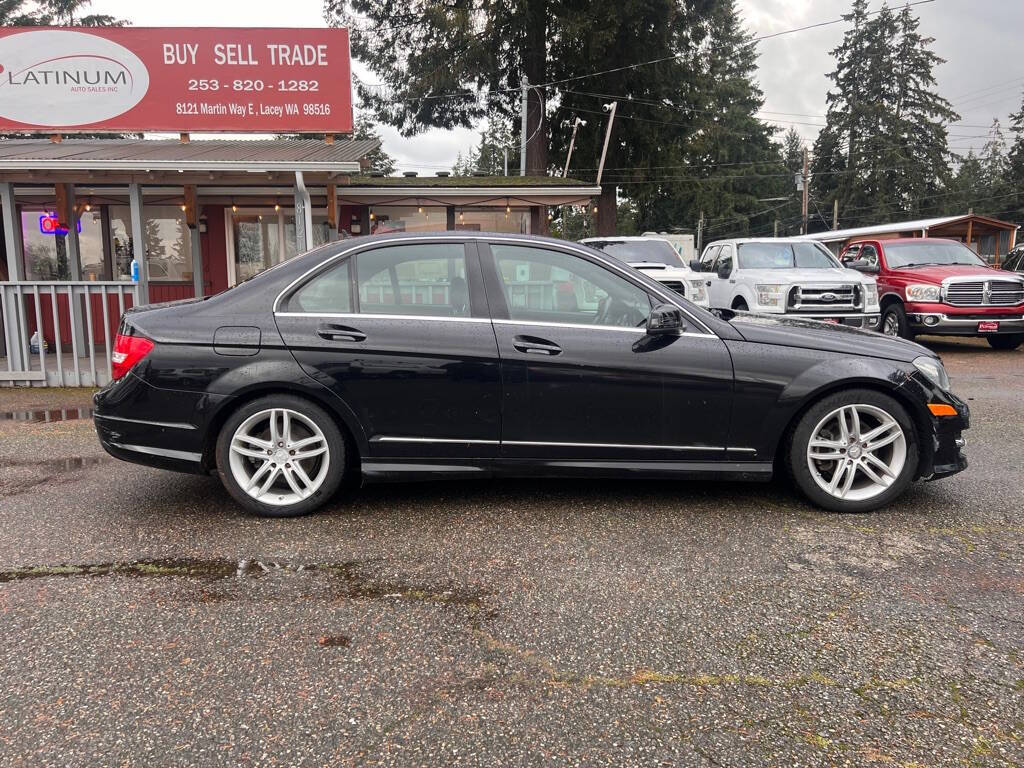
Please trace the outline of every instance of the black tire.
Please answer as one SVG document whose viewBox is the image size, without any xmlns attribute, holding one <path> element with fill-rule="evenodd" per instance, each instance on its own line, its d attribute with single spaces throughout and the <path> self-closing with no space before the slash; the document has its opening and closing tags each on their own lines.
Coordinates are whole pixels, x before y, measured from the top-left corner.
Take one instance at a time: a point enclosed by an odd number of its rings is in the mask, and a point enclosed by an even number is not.
<svg viewBox="0 0 1024 768">
<path fill-rule="evenodd" d="M 750 310 L 744 299 L 739 298 L 733 301 L 733 310 L 737 311 L 741 311 L 745 312 Z"/>
<path fill-rule="evenodd" d="M 1015 350 L 1024 344 L 1024 334 L 1007 334 L 987 337 L 988 344 L 994 349 L 999 350 L 1010 351 Z"/>
<path fill-rule="evenodd" d="M 885 307 L 881 315 L 879 323 L 879 332 L 885 335 L 895 336 L 906 339 L 912 339 L 914 334 L 910 330 L 908 320 L 903 305 L 897 302 L 893 302 Z M 895 333 L 887 332 L 887 328 L 894 329 Z"/>
<path fill-rule="evenodd" d="M 348 455 L 346 441 L 335 420 L 322 408 L 309 400 L 289 394 L 277 394 L 259 398 L 243 405 L 230 415 L 222 427 L 217 439 L 215 456 L 218 473 L 226 489 L 233 498 L 247 510 L 261 517 L 276 518 L 295 517 L 311 513 L 331 499 L 338 489 L 345 477 L 348 464 Z M 320 486 L 308 497 L 294 503 L 285 505 L 264 503 L 252 497 L 240 486 L 233 473 L 230 464 L 230 447 L 233 436 L 240 425 L 249 417 L 272 408 L 286 408 L 310 419 L 322 432 L 327 445 L 328 464 L 326 474 Z"/>
<path fill-rule="evenodd" d="M 874 390 L 858 389 L 848 389 L 825 397 L 812 405 L 797 422 L 786 450 L 785 462 L 788 473 L 799 490 L 815 505 L 830 511 L 842 513 L 854 513 L 872 511 L 888 504 L 904 493 L 912 481 L 917 470 L 919 459 L 918 436 L 912 420 L 904 407 L 892 397 Z M 811 473 L 807 455 L 808 446 L 812 432 L 822 419 L 841 406 L 862 404 L 876 407 L 886 412 L 897 422 L 903 431 L 906 443 L 906 454 L 904 466 L 892 484 L 877 496 L 859 501 L 850 501 L 837 498 L 818 486 Z"/>
</svg>

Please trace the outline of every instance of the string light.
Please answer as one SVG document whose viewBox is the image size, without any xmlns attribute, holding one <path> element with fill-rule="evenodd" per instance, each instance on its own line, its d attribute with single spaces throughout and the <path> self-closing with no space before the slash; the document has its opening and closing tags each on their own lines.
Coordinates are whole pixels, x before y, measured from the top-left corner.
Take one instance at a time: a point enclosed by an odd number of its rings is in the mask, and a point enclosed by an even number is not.
<svg viewBox="0 0 1024 768">
<path fill-rule="evenodd" d="M 275 202 L 274 210 L 276 211 L 280 211 L 280 204 L 276 203 Z"/>
<path fill-rule="evenodd" d="M 187 208 L 186 204 L 182 204 L 180 207 L 183 212 L 187 210 Z"/>
<path fill-rule="evenodd" d="M 91 203 L 87 202 L 84 207 L 85 212 L 90 212 L 91 210 Z"/>
<path fill-rule="evenodd" d="M 459 215 L 459 219 L 460 223 L 464 223 L 465 219 L 464 218 L 464 212 L 460 210 Z"/>
<path fill-rule="evenodd" d="M 238 206 L 232 200 L 232 211 L 236 213 L 237 213 L 238 209 Z"/>
<path fill-rule="evenodd" d="M 375 214 L 372 210 L 369 214 L 369 217 L 370 221 L 374 221 L 376 217 L 375 218 Z"/>
</svg>

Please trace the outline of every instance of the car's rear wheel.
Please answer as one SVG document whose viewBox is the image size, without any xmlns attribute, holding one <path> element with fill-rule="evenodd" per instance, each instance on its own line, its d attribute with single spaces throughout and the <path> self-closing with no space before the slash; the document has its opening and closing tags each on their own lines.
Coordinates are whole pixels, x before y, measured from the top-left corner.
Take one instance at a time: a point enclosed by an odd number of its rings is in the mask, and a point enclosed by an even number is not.
<svg viewBox="0 0 1024 768">
<path fill-rule="evenodd" d="M 788 459 L 790 472 L 799 489 L 816 505 L 835 512 L 865 512 L 884 506 L 903 493 L 911 482 L 917 467 L 919 451 L 917 437 L 912 421 L 903 406 L 891 397 L 877 391 L 852 389 L 833 394 L 812 405 L 799 421 L 793 433 Z"/>
<path fill-rule="evenodd" d="M 247 403 L 230 416 L 222 427 L 216 446 L 216 457 L 218 472 L 228 492 L 248 510 L 265 517 L 290 517 L 310 513 L 329 500 L 337 490 L 345 474 L 346 460 L 345 441 L 335 421 L 324 409 L 305 399 L 290 395 L 272 395 Z"/>
<path fill-rule="evenodd" d="M 992 348 L 998 350 L 1014 350 L 1020 347 L 1024 341 L 1024 334 L 1007 334 L 987 337 L 987 341 Z"/>
</svg>

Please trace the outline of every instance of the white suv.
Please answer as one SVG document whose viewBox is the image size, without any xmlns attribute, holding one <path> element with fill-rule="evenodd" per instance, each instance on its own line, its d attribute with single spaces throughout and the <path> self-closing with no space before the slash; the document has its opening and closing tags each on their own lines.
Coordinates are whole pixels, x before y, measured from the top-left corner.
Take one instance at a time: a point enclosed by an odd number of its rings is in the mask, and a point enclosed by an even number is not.
<svg viewBox="0 0 1024 768">
<path fill-rule="evenodd" d="M 584 238 L 581 243 L 606 253 L 643 272 L 699 306 L 709 307 L 704 277 L 696 274 L 683 260 L 668 240 L 656 237 L 610 236 Z"/>
<path fill-rule="evenodd" d="M 774 314 L 782 314 L 820 320 L 873 330 L 878 328 L 880 310 L 875 278 L 843 267 L 825 247 L 816 242 L 790 238 L 764 239 L 737 239 L 716 241 L 706 247 L 699 261 L 692 261 L 690 266 L 704 276 L 711 307 Z"/>
</svg>

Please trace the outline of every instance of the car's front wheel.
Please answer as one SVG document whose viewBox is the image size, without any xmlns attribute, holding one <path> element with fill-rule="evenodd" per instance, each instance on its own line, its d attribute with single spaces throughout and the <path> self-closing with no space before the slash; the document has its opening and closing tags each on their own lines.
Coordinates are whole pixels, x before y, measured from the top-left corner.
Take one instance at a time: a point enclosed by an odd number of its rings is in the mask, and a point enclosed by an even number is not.
<svg viewBox="0 0 1024 768">
<path fill-rule="evenodd" d="M 912 480 L 918 464 L 918 442 L 913 424 L 904 407 L 891 397 L 873 390 L 850 389 L 828 396 L 811 406 L 796 425 L 789 448 L 788 462 L 791 475 L 802 492 L 816 505 L 835 512 L 865 512 L 884 506 L 903 493 Z"/>
<path fill-rule="evenodd" d="M 248 510 L 265 517 L 292 517 L 312 512 L 332 497 L 341 483 L 346 467 L 345 441 L 334 419 L 318 405 L 302 398 L 290 395 L 272 395 L 255 400 L 242 406 L 227 419 L 219 434 L 216 449 L 216 461 L 219 474 L 228 492 Z"/>
<path fill-rule="evenodd" d="M 894 337 L 907 338 L 912 338 L 908 320 L 906 313 L 902 305 L 898 303 L 892 303 L 884 309 L 881 316 L 879 329 L 883 334 Z"/>
<path fill-rule="evenodd" d="M 1014 350 L 1020 347 L 1024 342 L 1024 334 L 1004 334 L 1006 335 L 989 336 L 987 340 L 989 344 L 993 349 L 1000 350 Z"/>
</svg>

